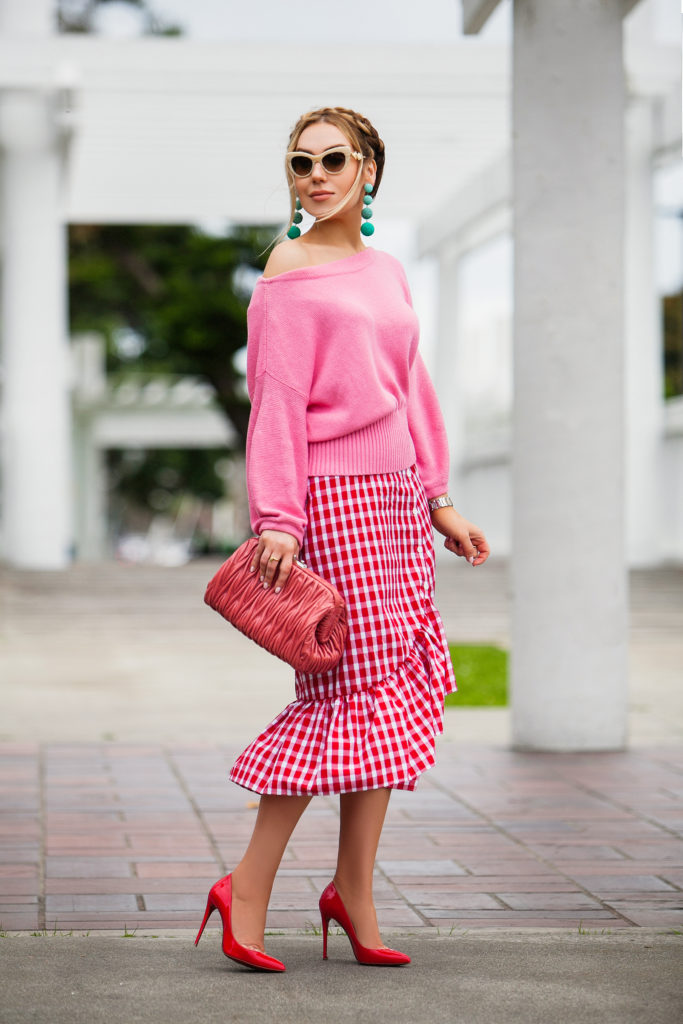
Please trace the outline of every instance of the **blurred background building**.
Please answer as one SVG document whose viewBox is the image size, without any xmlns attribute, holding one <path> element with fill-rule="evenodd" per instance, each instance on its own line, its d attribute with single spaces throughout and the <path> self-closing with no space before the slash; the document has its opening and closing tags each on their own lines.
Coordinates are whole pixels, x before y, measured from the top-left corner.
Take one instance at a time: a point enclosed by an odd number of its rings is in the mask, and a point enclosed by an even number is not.
<svg viewBox="0 0 683 1024">
<path fill-rule="evenodd" d="M 240 456 L 247 411 L 243 388 L 244 309 L 267 247 L 288 209 L 282 159 L 289 129 L 302 111 L 327 104 L 359 108 L 377 125 L 389 151 L 372 240 L 405 262 L 423 328 L 422 343 L 448 420 L 455 504 L 485 528 L 497 556 L 510 556 L 517 645 L 518 742 L 535 742 L 534 712 L 549 672 L 559 665 L 569 693 L 578 674 L 572 642 L 581 635 L 584 675 L 607 681 L 576 727 L 586 745 L 620 745 L 625 677 L 626 567 L 683 561 L 683 168 L 681 149 L 680 13 L 677 0 L 442 0 L 347 3 L 328 15 L 303 3 L 160 0 L 0 0 L 0 230 L 2 238 L 1 552 L 8 565 L 27 569 L 64 568 L 74 558 L 130 557 L 182 562 L 196 536 L 240 540 L 246 528 Z M 124 296 L 111 286 L 119 273 L 134 284 Z M 225 333 L 224 372 L 215 362 Z M 194 302 L 196 331 L 186 324 Z"/>
<path fill-rule="evenodd" d="M 349 4 L 343 19 L 313 17 L 305 4 L 156 1 L 152 6 L 115 0 L 2 0 L 0 6 L 3 281 L 2 549 L 5 560 L 19 566 L 63 566 L 71 559 L 111 556 L 121 527 L 110 451 L 194 449 L 239 445 L 239 437 L 199 379 L 184 382 L 167 367 L 164 384 L 150 376 L 130 382 L 137 367 L 135 342 L 122 319 L 115 343 L 130 371 L 127 381 L 105 379 L 105 351 L 80 314 L 70 349 L 66 339 L 67 225 L 191 225 L 220 236 L 239 225 L 267 225 L 263 247 L 281 227 L 287 204 L 281 157 L 288 131 L 300 111 L 329 102 L 358 106 L 377 123 L 388 146 L 389 162 L 378 210 L 376 244 L 395 253 L 407 266 L 422 324 L 423 346 L 447 414 L 453 455 L 453 490 L 473 518 L 485 521 L 496 553 L 508 555 L 512 543 L 513 263 L 512 119 L 513 3 L 466 4 L 476 17 L 465 23 L 458 0 L 431 0 L 416 19 L 412 3 Z M 683 559 L 683 365 L 681 307 L 683 272 L 683 169 L 680 142 L 680 27 L 676 0 L 643 0 L 621 6 L 623 15 L 624 232 L 625 302 L 622 353 L 626 400 L 625 445 L 627 556 L 631 566 Z M 579 135 L 583 97 L 565 87 L 551 117 L 573 128 L 575 149 L 597 147 L 599 138 Z M 224 513 L 222 533 L 245 530 L 238 493 L 236 523 Z M 166 473 L 170 486 L 155 489 L 162 519 L 174 475 Z M 534 160 L 540 176 L 549 147 L 541 137 Z M 534 105 L 550 106 L 531 86 Z M 566 195 L 556 194 L 557 210 L 566 209 Z M 606 53 L 594 30 L 592 44 Z"/>
</svg>

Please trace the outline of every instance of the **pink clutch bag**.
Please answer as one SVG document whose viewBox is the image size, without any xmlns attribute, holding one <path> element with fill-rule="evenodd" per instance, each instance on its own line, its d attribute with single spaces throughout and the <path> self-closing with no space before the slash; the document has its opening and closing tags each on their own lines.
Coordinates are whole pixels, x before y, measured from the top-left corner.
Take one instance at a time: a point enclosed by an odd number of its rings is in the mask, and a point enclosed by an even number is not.
<svg viewBox="0 0 683 1024">
<path fill-rule="evenodd" d="M 341 657 L 347 633 L 346 607 L 342 597 L 333 585 L 319 576 L 300 562 L 294 561 L 286 587 L 277 595 L 272 588 L 264 589 L 257 572 L 250 572 L 249 568 L 258 542 L 258 538 L 252 538 L 240 546 L 222 566 L 208 584 L 205 595 L 205 602 L 239 630 L 262 647 L 302 672 L 311 673 L 324 672 L 335 666 Z"/>
</svg>

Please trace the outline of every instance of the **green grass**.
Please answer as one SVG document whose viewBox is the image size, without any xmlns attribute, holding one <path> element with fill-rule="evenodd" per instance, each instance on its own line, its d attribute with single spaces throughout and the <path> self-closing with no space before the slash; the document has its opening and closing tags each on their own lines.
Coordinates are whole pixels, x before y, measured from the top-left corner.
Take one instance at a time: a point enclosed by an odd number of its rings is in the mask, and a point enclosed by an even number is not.
<svg viewBox="0 0 683 1024">
<path fill-rule="evenodd" d="M 508 653 L 504 650 L 490 645 L 466 645 L 450 644 L 449 646 L 459 691 L 446 696 L 446 706 L 505 706 L 508 702 L 507 686 L 508 670 Z"/>
</svg>

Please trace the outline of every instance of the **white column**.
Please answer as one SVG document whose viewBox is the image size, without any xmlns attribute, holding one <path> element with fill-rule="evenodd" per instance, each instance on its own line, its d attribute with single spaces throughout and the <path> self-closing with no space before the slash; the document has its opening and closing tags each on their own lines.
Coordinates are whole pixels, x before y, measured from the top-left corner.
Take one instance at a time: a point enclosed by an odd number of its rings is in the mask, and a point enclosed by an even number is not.
<svg viewBox="0 0 683 1024">
<path fill-rule="evenodd" d="M 456 507 L 467 514 L 462 497 L 463 483 L 462 461 L 464 453 L 464 383 L 461 351 L 458 342 L 458 277 L 459 261 L 457 253 L 451 253 L 445 244 L 438 251 L 438 301 L 437 334 L 433 379 L 439 400 L 449 441 L 451 472 L 449 480 L 449 489 Z M 440 554 L 440 547 L 437 543 L 437 554 Z"/>
<path fill-rule="evenodd" d="M 99 406 L 106 400 L 107 389 L 105 339 L 95 332 L 73 336 L 71 344 L 74 371 L 73 392 L 73 442 L 75 510 L 74 524 L 76 557 L 79 561 L 96 562 L 103 560 L 107 553 L 107 486 L 106 453 L 96 438 L 96 420 Z"/>
<path fill-rule="evenodd" d="M 631 98 L 626 114 L 625 126 L 626 184 L 625 285 L 626 394 L 626 519 L 628 560 L 630 565 L 645 566 L 657 563 L 662 555 L 660 513 L 662 498 L 660 491 L 661 467 L 661 441 L 663 429 L 663 365 L 658 303 L 654 275 L 652 146 L 652 101 L 646 98 Z"/>
<path fill-rule="evenodd" d="M 72 541 L 71 519 L 70 422 L 66 312 L 66 270 L 65 229 L 60 216 L 60 157 L 51 96 L 36 90 L 4 90 L 0 96 L 0 143 L 2 150 L 0 193 L 0 222 L 2 234 L 2 418 L 3 558 L 19 568 L 58 569 L 68 564 Z"/>
<path fill-rule="evenodd" d="M 513 422 L 512 697 L 513 744 L 520 748 L 552 750 L 617 749 L 626 741 L 627 649 L 627 581 L 624 546 L 623 419 L 623 93 L 621 0 L 514 0 L 513 147 L 515 246 L 515 401 Z"/>
<path fill-rule="evenodd" d="M 104 560 L 107 554 L 106 525 L 107 521 L 106 488 L 107 477 L 105 452 L 98 446 L 94 437 L 91 417 L 82 417 L 75 426 L 74 437 L 74 467 L 77 484 L 76 493 L 78 497 L 75 526 L 76 536 L 76 552 L 79 562 L 98 562 Z"/>
</svg>

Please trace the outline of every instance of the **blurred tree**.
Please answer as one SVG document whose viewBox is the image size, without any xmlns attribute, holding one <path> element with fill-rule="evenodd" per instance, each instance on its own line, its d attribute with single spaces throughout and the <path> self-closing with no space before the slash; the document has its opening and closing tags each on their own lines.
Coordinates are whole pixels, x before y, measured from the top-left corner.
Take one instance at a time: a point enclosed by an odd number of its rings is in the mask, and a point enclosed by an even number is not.
<svg viewBox="0 0 683 1024">
<path fill-rule="evenodd" d="M 69 228 L 69 304 L 71 333 L 98 332 L 106 340 L 107 372 L 115 377 L 131 373 L 201 376 L 213 386 L 217 402 L 234 428 L 243 448 L 246 441 L 249 407 L 241 364 L 234 362 L 235 353 L 246 345 L 246 308 L 254 281 L 268 258 L 264 253 L 277 229 L 238 227 L 226 237 L 218 237 L 187 226 L 110 226 L 80 225 Z M 110 485 L 120 517 L 124 506 L 172 514 L 182 495 L 191 495 L 210 504 L 223 496 L 225 477 L 217 468 L 225 454 L 222 450 L 109 450 L 107 457 Z M 107 29 L 105 15 L 118 6 L 136 15 L 129 23 L 140 35 L 173 36 L 183 31 L 154 13 L 155 0 L 57 0 L 58 29 L 64 33 L 96 33 Z"/>
<path fill-rule="evenodd" d="M 665 399 L 683 395 L 683 290 L 675 294 L 664 296 L 662 300 L 662 308 L 664 347 L 664 375 Z"/>
<path fill-rule="evenodd" d="M 246 312 L 251 286 L 265 264 L 266 254 L 260 255 L 276 233 L 276 228 L 237 227 L 226 237 L 211 236 L 192 227 L 170 226 L 73 225 L 69 232 L 69 295 L 71 333 L 96 331 L 106 338 L 108 372 L 115 374 L 125 369 L 200 376 L 213 385 L 217 401 L 244 444 L 250 410 L 241 367 L 234 362 L 235 353 L 246 345 Z"/>
<path fill-rule="evenodd" d="M 99 12 L 103 7 L 116 4 L 139 10 L 142 33 L 146 35 L 155 35 L 172 36 L 179 35 L 182 31 L 180 27 L 166 22 L 155 13 L 147 0 L 58 0 L 57 8 L 58 30 L 64 33 L 90 33 L 96 31 L 96 20 Z"/>
<path fill-rule="evenodd" d="M 151 509 L 156 512 L 172 512 L 177 495 L 190 495 L 210 504 L 224 497 L 224 485 L 216 470 L 216 466 L 225 455 L 224 451 L 211 449 L 194 449 L 122 450 L 112 449 L 107 452 L 107 464 L 111 489 L 116 491 L 118 497 L 132 502 L 135 506 Z"/>
</svg>

